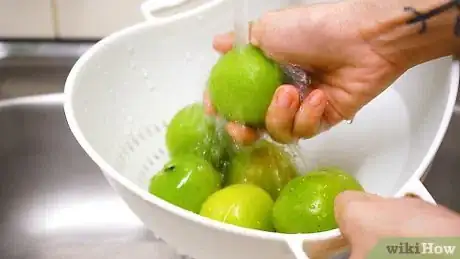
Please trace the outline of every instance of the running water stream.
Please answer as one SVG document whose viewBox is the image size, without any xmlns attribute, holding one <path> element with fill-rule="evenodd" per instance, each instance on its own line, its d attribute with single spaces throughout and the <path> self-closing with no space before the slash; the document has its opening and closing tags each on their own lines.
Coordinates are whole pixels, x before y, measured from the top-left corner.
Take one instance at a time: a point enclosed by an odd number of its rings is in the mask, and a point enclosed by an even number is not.
<svg viewBox="0 0 460 259">
<path fill-rule="evenodd" d="M 233 10 L 235 41 L 233 46 L 238 47 L 246 45 L 250 42 L 249 38 L 250 34 L 248 9 L 250 0 L 233 0 Z M 311 81 L 307 73 L 300 68 L 294 65 L 281 65 L 282 70 L 287 77 L 289 82 L 290 83 L 297 87 L 300 93 L 301 100 L 303 100 L 305 96 L 304 95 Z M 301 147 L 298 143 L 287 144 L 288 151 L 294 156 L 301 172 L 307 169 L 307 164 L 302 155 Z M 290 0 L 294 3 L 298 3 L 298 0 Z M 264 137 L 268 138 L 268 134 Z"/>
</svg>

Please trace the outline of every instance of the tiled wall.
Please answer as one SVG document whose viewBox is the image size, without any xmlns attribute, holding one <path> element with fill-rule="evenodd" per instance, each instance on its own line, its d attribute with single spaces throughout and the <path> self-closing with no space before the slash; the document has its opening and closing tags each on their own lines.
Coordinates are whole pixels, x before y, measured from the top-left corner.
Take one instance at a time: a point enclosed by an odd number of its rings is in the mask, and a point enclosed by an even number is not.
<svg viewBox="0 0 460 259">
<path fill-rule="evenodd" d="M 11 38 L 20 38 L 24 37 L 33 38 L 49 38 L 54 37 L 51 0 L 0 0 L 0 37 Z"/>
<path fill-rule="evenodd" d="M 101 38 L 115 31 L 143 20 L 139 7 L 143 0 L 0 0 L 0 38 L 14 39 L 23 38 L 28 38 L 53 39 L 57 38 L 88 39 Z"/>
<path fill-rule="evenodd" d="M 144 20 L 140 12 L 140 5 L 145 0 L 0 0 L 0 38 L 39 38 L 54 39 L 58 38 L 63 39 L 98 39 L 122 28 Z M 334 2 L 339 0 L 289 0 L 291 4 L 326 2 Z M 182 7 L 187 8 L 185 5 L 189 4 L 189 7 L 194 4 L 198 4 L 212 0 L 190 0 Z M 285 1 L 283 0 L 266 0 L 269 1 Z M 171 0 L 156 0 L 159 1 L 173 1 Z"/>
</svg>

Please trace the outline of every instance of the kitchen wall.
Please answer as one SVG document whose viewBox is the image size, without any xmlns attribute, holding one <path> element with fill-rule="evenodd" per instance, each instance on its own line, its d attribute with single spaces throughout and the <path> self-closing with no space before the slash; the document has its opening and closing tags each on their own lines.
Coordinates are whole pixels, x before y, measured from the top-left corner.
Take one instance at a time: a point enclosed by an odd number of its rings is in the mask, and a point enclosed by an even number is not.
<svg viewBox="0 0 460 259">
<path fill-rule="evenodd" d="M 143 20 L 139 7 L 143 0 L 0 0 L 0 38 L 6 39 L 96 39 L 104 37 L 113 32 L 141 21 Z"/>
<path fill-rule="evenodd" d="M 140 5 L 145 0 L 0 0 L 0 40 L 7 39 L 98 39 L 106 36 L 120 29 L 134 24 L 143 21 L 143 18 L 140 11 Z M 334 2 L 339 0 L 277 0 L 288 2 L 292 4 L 323 2 Z M 183 10 L 200 4 L 211 0 L 194 0 L 183 5 Z M 165 10 L 166 15 L 169 12 Z"/>
</svg>

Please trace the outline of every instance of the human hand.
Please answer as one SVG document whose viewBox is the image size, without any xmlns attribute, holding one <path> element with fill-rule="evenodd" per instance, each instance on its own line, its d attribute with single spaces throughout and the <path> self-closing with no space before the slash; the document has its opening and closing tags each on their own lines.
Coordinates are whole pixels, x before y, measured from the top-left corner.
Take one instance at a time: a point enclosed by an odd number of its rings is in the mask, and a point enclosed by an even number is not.
<svg viewBox="0 0 460 259">
<path fill-rule="evenodd" d="M 350 259 L 364 259 L 377 243 L 379 239 L 387 237 L 456 237 L 460 236 L 460 216 L 444 207 L 430 204 L 420 199 L 406 197 L 404 198 L 384 198 L 363 192 L 347 191 L 338 195 L 335 201 L 335 209 L 336 219 L 343 235 L 347 240 L 351 247 L 351 254 Z"/>
<path fill-rule="evenodd" d="M 278 88 L 267 111 L 265 128 L 273 139 L 282 143 L 290 143 L 302 138 L 310 138 L 321 132 L 326 130 L 344 120 L 352 119 L 360 109 L 389 86 L 404 70 L 387 61 L 384 57 L 374 51 L 373 46 L 366 41 L 360 31 L 360 17 L 348 0 L 342 3 L 322 4 L 288 9 L 268 13 L 252 24 L 250 33 L 251 43 L 262 49 L 267 56 L 282 64 L 296 64 L 311 74 L 313 79 L 312 90 L 306 94 L 305 100 L 301 103 L 298 90 L 293 85 L 283 85 Z M 242 143 L 250 143 L 259 137 L 256 130 L 231 121 L 227 126 L 227 130 L 236 141 Z M 216 50 L 222 53 L 229 51 L 233 44 L 233 33 L 215 36 L 213 45 Z M 214 114 L 215 112 L 206 93 L 205 102 L 208 113 Z"/>
</svg>

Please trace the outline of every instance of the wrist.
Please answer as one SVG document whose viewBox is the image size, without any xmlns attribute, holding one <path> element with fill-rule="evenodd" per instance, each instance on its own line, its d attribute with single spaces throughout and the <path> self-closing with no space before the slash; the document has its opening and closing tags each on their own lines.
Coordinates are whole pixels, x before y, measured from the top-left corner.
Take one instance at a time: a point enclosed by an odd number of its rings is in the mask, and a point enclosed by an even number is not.
<svg viewBox="0 0 460 259">
<path fill-rule="evenodd" d="M 445 56 L 454 55 L 456 51 L 460 48 L 460 38 L 455 35 L 454 30 L 457 17 L 460 13 L 459 9 L 455 6 L 433 16 L 425 21 L 425 27 L 424 31 L 422 22 L 409 23 L 410 20 L 419 16 L 413 12 L 414 10 L 421 14 L 425 14 L 449 2 L 449 0 L 387 0 L 383 2 L 379 0 L 352 0 L 353 10 L 358 10 L 359 24 L 359 30 L 364 40 L 370 44 L 374 51 L 396 66 L 404 70 L 408 69 L 418 64 L 434 59 Z"/>
</svg>

